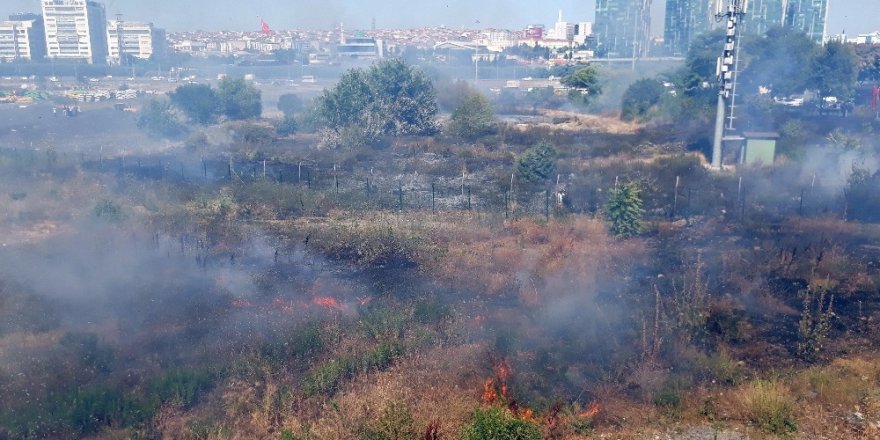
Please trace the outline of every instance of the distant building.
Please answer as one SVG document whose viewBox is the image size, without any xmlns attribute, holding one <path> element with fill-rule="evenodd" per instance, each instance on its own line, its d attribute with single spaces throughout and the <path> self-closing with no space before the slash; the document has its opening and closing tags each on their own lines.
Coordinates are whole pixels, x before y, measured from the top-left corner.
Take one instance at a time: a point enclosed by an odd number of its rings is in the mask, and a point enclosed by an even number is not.
<svg viewBox="0 0 880 440">
<path fill-rule="evenodd" d="M 712 16 L 715 12 L 712 2 L 705 0 L 666 0 L 664 35 L 664 45 L 669 55 L 680 56 L 686 55 L 691 43 L 696 36 L 708 31 L 713 21 Z"/>
<path fill-rule="evenodd" d="M 5 62 L 38 60 L 45 57 L 46 51 L 45 35 L 42 17 L 35 14 L 18 14 L 10 16 L 10 20 L 0 22 L 0 60 Z"/>
<path fill-rule="evenodd" d="M 574 37 L 574 30 L 575 26 L 574 23 L 570 23 L 563 21 L 561 9 L 560 11 L 559 9 L 557 22 L 554 25 L 553 29 L 547 33 L 546 38 L 550 39 L 572 41 Z"/>
<path fill-rule="evenodd" d="M 750 0 L 743 24 L 747 33 L 759 35 L 774 27 L 784 26 L 807 34 L 810 39 L 817 43 L 824 41 L 826 33 L 826 24 L 828 9 L 828 0 Z"/>
<path fill-rule="evenodd" d="M 586 44 L 588 40 L 593 34 L 593 22 L 580 22 L 575 25 L 574 36 L 574 42 L 579 45 Z"/>
<path fill-rule="evenodd" d="M 625 58 L 646 56 L 649 48 L 650 30 L 650 0 L 596 0 L 596 17 L 593 29 L 593 33 L 595 37 L 595 47 L 597 56 L 610 58 L 617 57 Z"/>
<path fill-rule="evenodd" d="M 544 38 L 545 30 L 544 26 L 539 24 L 527 26 L 523 34 L 525 40 L 540 40 Z"/>
<path fill-rule="evenodd" d="M 165 44 L 163 31 L 155 29 L 151 23 L 128 21 L 110 20 L 107 27 L 108 61 L 112 64 L 126 64 L 126 59 L 131 58 L 146 60 L 152 57 L 157 50 L 157 46 Z"/>
<path fill-rule="evenodd" d="M 379 59 L 384 57 L 384 50 L 382 41 L 371 38 L 363 37 L 345 37 L 343 43 L 337 44 L 337 56 L 341 58 L 366 59 Z"/>
<path fill-rule="evenodd" d="M 82 60 L 92 64 L 106 62 L 108 49 L 106 28 L 107 24 L 105 8 L 103 4 L 88 0 L 42 0 L 42 11 L 44 19 L 47 45 L 47 56 L 52 59 L 69 60 Z"/>
<path fill-rule="evenodd" d="M 806 33 L 810 39 L 817 43 L 821 43 L 825 40 L 828 8 L 828 0 L 788 0 L 786 10 L 785 21 L 785 25 L 796 30 Z"/>
</svg>

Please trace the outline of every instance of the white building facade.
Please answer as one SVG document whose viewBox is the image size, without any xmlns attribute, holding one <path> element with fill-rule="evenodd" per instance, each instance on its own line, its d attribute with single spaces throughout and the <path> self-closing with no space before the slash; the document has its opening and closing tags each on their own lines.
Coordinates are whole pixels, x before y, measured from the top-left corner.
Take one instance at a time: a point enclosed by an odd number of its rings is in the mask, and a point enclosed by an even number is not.
<svg viewBox="0 0 880 440">
<path fill-rule="evenodd" d="M 110 20 L 107 26 L 108 60 L 109 64 L 122 64 L 128 57 L 147 60 L 154 54 L 156 46 L 164 42 L 156 41 L 157 32 L 151 23 L 128 21 Z"/>
<path fill-rule="evenodd" d="M 0 21 L 0 61 L 6 62 L 17 61 L 28 61 L 40 59 L 45 56 L 45 43 L 43 31 L 40 20 L 11 20 L 9 21 Z"/>
<path fill-rule="evenodd" d="M 101 64 L 106 62 L 107 52 L 106 12 L 103 4 L 87 0 L 42 0 L 41 4 L 44 19 L 47 48 L 47 56 L 52 59 L 65 60 L 81 60 L 93 64 Z"/>
</svg>

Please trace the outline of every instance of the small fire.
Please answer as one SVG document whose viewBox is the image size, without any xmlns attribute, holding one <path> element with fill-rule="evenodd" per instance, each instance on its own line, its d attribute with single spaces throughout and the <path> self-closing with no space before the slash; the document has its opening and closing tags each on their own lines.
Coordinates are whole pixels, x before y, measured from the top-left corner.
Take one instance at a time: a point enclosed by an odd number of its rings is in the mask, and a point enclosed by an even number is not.
<svg viewBox="0 0 880 440">
<path fill-rule="evenodd" d="M 506 361 L 502 359 L 495 364 L 495 373 L 499 383 L 501 396 L 506 399 L 510 398 L 509 397 L 509 391 L 507 383 L 507 379 L 511 376 L 511 370 L 509 366 Z"/>
<path fill-rule="evenodd" d="M 533 412 L 531 408 L 525 408 L 522 412 L 521 419 L 527 421 L 534 421 Z"/>
<path fill-rule="evenodd" d="M 579 414 L 580 419 L 590 419 L 595 416 L 600 412 L 600 407 L 598 401 L 592 400 L 586 409 Z"/>
<path fill-rule="evenodd" d="M 369 296 L 358 296 L 357 299 L 360 305 L 364 306 L 368 304 L 372 301 L 373 298 Z"/>
<path fill-rule="evenodd" d="M 487 404 L 491 404 L 494 403 L 497 397 L 497 393 L 495 387 L 495 379 L 491 378 L 487 378 L 484 384 L 484 389 L 482 397 L 482 401 Z"/>
<path fill-rule="evenodd" d="M 327 296 L 317 296 L 313 298 L 313 304 L 329 309 L 340 309 L 340 304 L 335 298 Z"/>
</svg>

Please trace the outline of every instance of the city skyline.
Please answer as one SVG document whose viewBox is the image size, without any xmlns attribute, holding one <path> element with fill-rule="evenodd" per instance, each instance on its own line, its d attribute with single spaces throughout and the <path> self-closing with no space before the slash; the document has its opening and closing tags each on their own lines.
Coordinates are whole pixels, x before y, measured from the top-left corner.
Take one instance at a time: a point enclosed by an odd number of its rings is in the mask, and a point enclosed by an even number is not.
<svg viewBox="0 0 880 440">
<path fill-rule="evenodd" d="M 529 2 L 513 6 L 508 2 L 493 0 L 478 3 L 461 0 L 452 0 L 419 5 L 419 9 L 413 8 L 412 2 L 399 0 L 369 0 L 358 2 L 342 0 L 329 0 L 321 3 L 321 8 L 307 7 L 305 1 L 298 0 L 291 3 L 274 0 L 254 0 L 247 2 L 208 0 L 192 0 L 184 3 L 174 0 L 157 0 L 147 3 L 134 0 L 109 0 L 105 2 L 108 18 L 122 13 L 125 19 L 152 22 L 171 31 L 202 30 L 229 30 L 236 31 L 259 30 L 259 17 L 263 18 L 275 29 L 329 29 L 341 22 L 349 29 L 369 29 L 374 18 L 379 28 L 401 28 L 445 25 L 449 27 L 520 29 L 533 22 L 548 25 L 555 22 L 557 10 L 562 9 L 566 21 L 595 21 L 596 0 L 564 0 L 538 4 Z M 827 25 L 828 35 L 838 34 L 845 30 L 851 35 L 876 31 L 880 25 L 874 19 L 880 12 L 880 2 L 870 7 L 877 10 L 867 12 L 862 0 L 830 0 Z M 651 35 L 663 36 L 664 0 L 654 0 L 651 17 L 652 26 Z M 19 12 L 39 12 L 39 0 L 8 0 L 4 14 Z"/>
</svg>

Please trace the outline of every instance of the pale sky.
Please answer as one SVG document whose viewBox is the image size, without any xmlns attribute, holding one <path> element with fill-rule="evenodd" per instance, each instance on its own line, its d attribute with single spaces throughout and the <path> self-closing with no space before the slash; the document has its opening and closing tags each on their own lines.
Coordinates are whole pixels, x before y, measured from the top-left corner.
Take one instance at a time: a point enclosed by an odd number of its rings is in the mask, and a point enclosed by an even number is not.
<svg viewBox="0 0 880 440">
<path fill-rule="evenodd" d="M 106 0 L 105 4 L 110 17 L 121 12 L 126 20 L 151 21 L 157 26 L 173 31 L 197 29 L 208 30 L 259 30 L 259 15 L 275 29 L 304 28 L 327 29 L 342 21 L 348 29 L 369 29 L 372 17 L 380 28 L 400 28 L 445 25 L 451 27 L 483 28 L 488 27 L 519 29 L 530 23 L 552 24 L 556 19 L 558 9 L 562 9 L 566 21 L 593 21 L 595 0 L 508 1 L 498 0 L 451 0 L 439 1 L 399 0 L 246 0 Z M 880 0 L 829 0 L 828 34 L 839 34 L 844 28 L 849 35 L 880 30 Z M 14 12 L 39 11 L 39 0 L 3 0 L 0 11 L 4 16 Z M 662 34 L 662 20 L 655 16 L 654 35 Z M 654 0 L 656 10 L 662 10 L 665 0 Z"/>
</svg>

